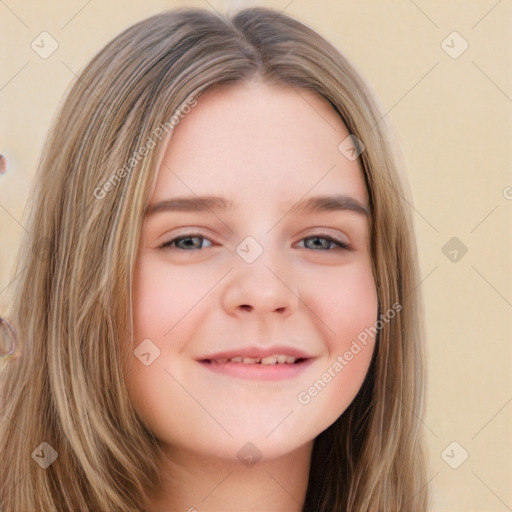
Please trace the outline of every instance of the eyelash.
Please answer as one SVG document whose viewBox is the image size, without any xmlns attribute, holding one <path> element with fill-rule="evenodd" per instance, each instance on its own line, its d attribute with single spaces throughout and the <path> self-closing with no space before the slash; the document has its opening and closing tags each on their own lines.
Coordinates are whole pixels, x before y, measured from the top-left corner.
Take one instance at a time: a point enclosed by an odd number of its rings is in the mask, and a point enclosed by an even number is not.
<svg viewBox="0 0 512 512">
<path fill-rule="evenodd" d="M 184 240 L 192 238 L 198 238 L 204 240 L 208 240 L 211 242 L 208 238 L 196 233 L 190 233 L 173 239 L 163 243 L 159 247 L 159 249 L 177 249 L 181 251 L 188 252 L 188 250 L 180 248 L 175 245 L 179 240 Z M 336 246 L 328 249 L 319 249 L 325 251 L 330 251 L 334 249 L 349 250 L 349 246 L 347 244 L 340 241 L 330 236 L 315 235 L 311 235 L 300 240 L 320 239 L 329 241 Z M 198 249 L 191 249 L 191 251 L 197 251 L 202 249 L 205 247 L 202 247 Z"/>
</svg>

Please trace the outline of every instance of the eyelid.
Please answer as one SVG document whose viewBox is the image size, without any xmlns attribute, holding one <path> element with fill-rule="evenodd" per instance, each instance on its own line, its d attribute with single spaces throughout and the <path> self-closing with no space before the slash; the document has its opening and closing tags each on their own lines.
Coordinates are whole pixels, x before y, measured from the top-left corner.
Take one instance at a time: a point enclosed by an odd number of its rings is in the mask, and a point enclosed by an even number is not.
<svg viewBox="0 0 512 512">
<path fill-rule="evenodd" d="M 336 237 L 330 235 L 322 234 L 318 234 L 314 234 L 305 236 L 301 238 L 299 242 L 303 242 L 305 240 L 315 238 L 323 239 L 333 243 L 337 245 L 335 248 L 343 250 L 350 250 L 351 248 L 348 242 L 343 241 Z M 328 250 L 323 250 L 323 252 L 331 252 Z"/>
<path fill-rule="evenodd" d="M 337 229 L 317 226 L 309 229 L 301 234 L 301 240 L 307 238 L 312 238 L 316 237 L 329 239 L 339 244 L 344 247 L 350 248 L 351 245 L 349 237 L 345 233 L 341 232 Z"/>
<path fill-rule="evenodd" d="M 171 239 L 165 240 L 160 244 L 158 246 L 159 249 L 165 249 L 171 247 L 172 243 L 184 238 L 194 238 L 194 237 L 203 239 L 208 240 L 211 244 L 210 246 L 216 245 L 210 238 L 198 232 L 185 232 L 174 235 Z"/>
</svg>

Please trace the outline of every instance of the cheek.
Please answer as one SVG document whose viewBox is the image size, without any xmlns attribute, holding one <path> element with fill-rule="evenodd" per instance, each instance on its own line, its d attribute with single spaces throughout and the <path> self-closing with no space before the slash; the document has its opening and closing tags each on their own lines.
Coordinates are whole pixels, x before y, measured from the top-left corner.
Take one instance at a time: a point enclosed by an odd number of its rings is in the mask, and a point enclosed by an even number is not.
<svg viewBox="0 0 512 512">
<path fill-rule="evenodd" d="M 181 382 L 180 367 L 177 363 L 187 350 L 188 344 L 201 324 L 205 296 L 219 278 L 213 269 L 205 265 L 201 272 L 185 271 L 178 267 L 172 268 L 155 258 L 145 256 L 139 259 L 135 272 L 133 291 L 134 342 L 132 353 L 142 346 L 147 347 L 141 353 L 150 353 L 148 365 L 143 364 L 136 356 L 132 358 L 132 363 L 126 372 L 126 386 L 135 409 L 161 439 L 167 437 L 172 430 L 172 437 L 189 436 L 187 422 L 179 421 L 180 414 L 188 418 L 194 417 L 196 405 L 170 374 L 176 375 Z M 174 413 L 177 409 L 181 412 L 177 418 Z"/>
<path fill-rule="evenodd" d="M 366 376 L 374 350 L 375 340 L 372 329 L 376 323 L 378 311 L 378 298 L 369 258 L 364 262 L 342 268 L 337 272 L 315 277 L 316 291 L 308 296 L 305 301 L 317 315 L 317 327 L 323 331 L 328 355 L 316 374 L 297 396 L 297 401 L 307 412 L 307 417 L 317 419 L 321 428 L 326 428 L 340 416 L 355 398 Z M 307 290 L 312 290 L 312 282 Z"/>
<path fill-rule="evenodd" d="M 350 346 L 350 341 L 368 327 L 374 325 L 377 318 L 378 306 L 378 299 L 370 259 L 357 260 L 354 264 L 341 267 L 335 272 L 316 273 L 314 277 L 310 277 L 308 282 L 304 288 L 307 292 L 304 296 L 304 301 L 316 314 L 318 327 L 324 331 L 325 336 L 331 356 L 341 353 Z"/>
<path fill-rule="evenodd" d="M 171 339 L 169 333 L 178 323 L 182 324 L 182 319 L 195 307 L 214 282 L 215 278 L 211 270 L 207 268 L 204 272 L 204 276 L 198 272 L 183 271 L 178 267 L 174 269 L 155 258 L 144 257 L 136 269 L 133 291 L 133 309 L 135 336 L 135 342 L 139 342 L 148 337 L 152 334 L 160 340 L 166 340 Z"/>
</svg>

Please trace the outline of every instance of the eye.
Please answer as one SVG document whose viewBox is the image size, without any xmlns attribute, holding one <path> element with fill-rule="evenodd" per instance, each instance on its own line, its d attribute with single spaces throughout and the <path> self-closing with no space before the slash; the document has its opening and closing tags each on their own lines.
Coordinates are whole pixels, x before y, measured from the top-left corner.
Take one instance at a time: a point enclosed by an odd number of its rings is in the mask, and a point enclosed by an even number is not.
<svg viewBox="0 0 512 512">
<path fill-rule="evenodd" d="M 343 249 L 348 250 L 348 245 L 342 242 L 331 237 L 315 235 L 301 239 L 301 243 L 303 240 L 305 248 L 312 249 L 317 249 L 324 250 L 328 251 L 332 249 Z"/>
<path fill-rule="evenodd" d="M 184 236 L 178 237 L 166 242 L 159 246 L 160 249 L 172 248 L 176 248 L 182 250 L 198 250 L 204 248 L 203 242 L 207 241 L 210 247 L 213 244 L 206 238 L 196 234 L 190 234 Z"/>
<path fill-rule="evenodd" d="M 211 241 L 204 237 L 198 234 L 188 234 L 173 239 L 166 242 L 159 246 L 160 249 L 177 249 L 186 251 L 203 249 L 212 245 Z M 305 237 L 300 241 L 304 243 L 303 247 L 307 249 L 312 249 L 316 250 L 329 251 L 333 249 L 337 249 L 348 250 L 349 248 L 347 244 L 328 236 L 324 236 L 314 235 L 316 236 Z"/>
</svg>

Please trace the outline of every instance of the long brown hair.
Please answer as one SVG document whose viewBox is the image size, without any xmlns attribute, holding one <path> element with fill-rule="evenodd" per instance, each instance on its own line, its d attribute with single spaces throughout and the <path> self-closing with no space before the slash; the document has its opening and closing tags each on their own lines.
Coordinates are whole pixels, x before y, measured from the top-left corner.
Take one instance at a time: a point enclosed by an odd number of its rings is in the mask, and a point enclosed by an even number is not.
<svg viewBox="0 0 512 512">
<path fill-rule="evenodd" d="M 45 510 L 141 511 L 149 506 L 148 493 L 158 482 L 158 442 L 131 406 L 123 381 L 123 361 L 132 361 L 131 344 L 119 340 L 133 340 L 131 288 L 144 211 L 166 140 L 154 144 L 155 135 L 184 104 L 211 88 L 258 78 L 266 83 L 314 91 L 332 104 L 349 131 L 366 146 L 360 157 L 371 208 L 371 254 L 381 313 L 397 303 L 403 306 L 398 316 L 382 326 L 368 375 L 355 400 L 336 422 L 315 440 L 305 510 L 365 512 L 426 511 L 428 503 L 422 425 L 425 378 L 422 315 L 417 258 L 408 194 L 392 134 L 373 94 L 348 60 L 315 31 L 286 15 L 264 8 L 251 8 L 227 18 L 205 10 L 183 9 L 157 15 L 130 27 L 107 45 L 87 66 L 71 88 L 53 126 L 42 155 L 28 207 L 28 231 L 19 253 L 16 284 L 10 314 L 20 342 L 18 357 L 6 360 L 1 371 L 0 438 L 1 467 L 0 508 L 5 512 Z M 34 451 L 48 449 L 48 444 L 59 457 L 46 469 L 35 463 Z"/>
</svg>

